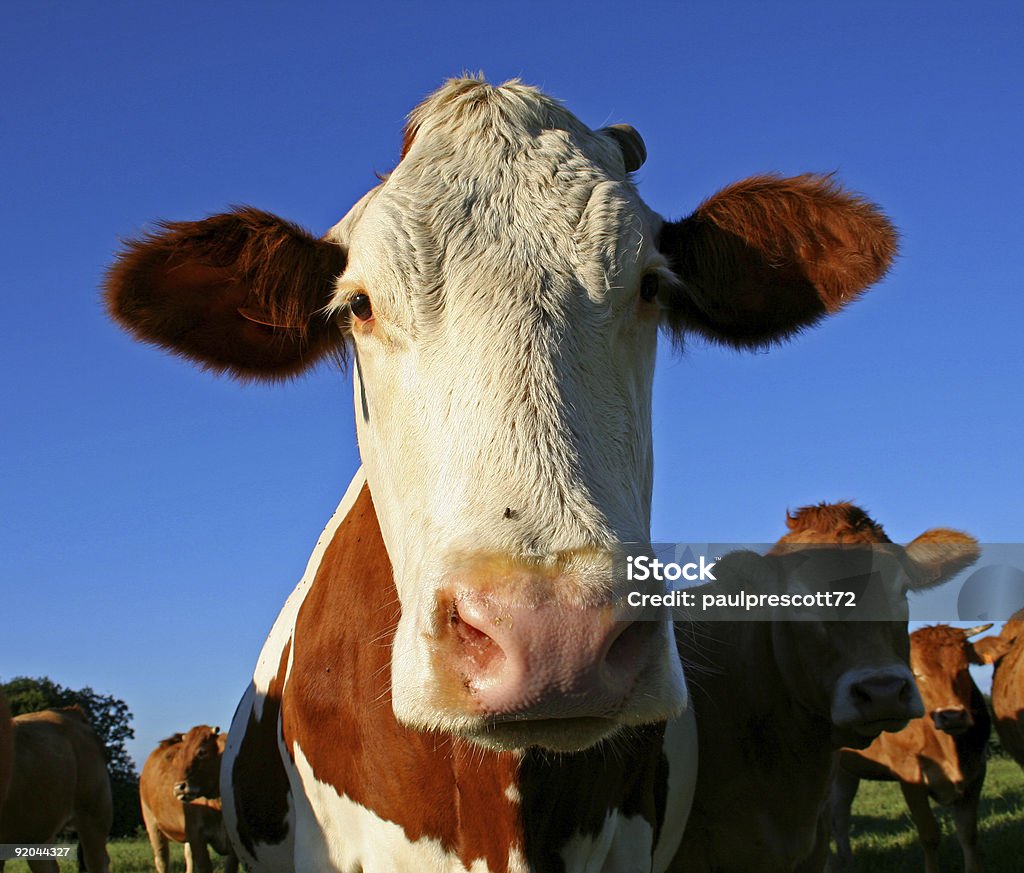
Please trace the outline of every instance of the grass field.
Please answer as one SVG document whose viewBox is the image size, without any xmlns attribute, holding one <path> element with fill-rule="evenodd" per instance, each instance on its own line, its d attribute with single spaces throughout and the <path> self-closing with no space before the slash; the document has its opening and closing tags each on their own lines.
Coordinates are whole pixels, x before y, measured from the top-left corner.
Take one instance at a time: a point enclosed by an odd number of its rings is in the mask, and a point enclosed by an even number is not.
<svg viewBox="0 0 1024 873">
<path fill-rule="evenodd" d="M 923 854 L 917 842 L 916 834 L 897 783 L 862 782 L 853 809 L 852 840 L 857 873 L 920 873 L 923 869 Z M 980 810 L 980 843 L 988 873 L 1024 873 L 1024 770 L 1014 762 L 1004 758 L 990 759 Z M 112 873 L 148 873 L 154 869 L 148 841 L 141 837 L 137 839 L 112 841 L 109 845 Z M 943 870 L 958 873 L 963 869 L 951 815 L 940 808 L 938 817 L 944 827 L 940 858 Z M 184 871 L 181 845 L 171 844 L 171 870 Z M 28 873 L 28 867 L 22 860 L 7 863 L 5 873 Z M 220 857 L 211 852 L 216 873 L 223 873 Z M 75 863 L 64 863 L 61 868 L 67 872 L 76 869 Z"/>
<path fill-rule="evenodd" d="M 913 824 L 897 783 L 862 782 L 853 807 L 852 844 L 857 873 L 916 873 L 924 870 L 924 861 Z M 986 870 L 992 873 L 1024 873 L 1024 770 L 1014 762 L 1005 758 L 993 758 L 989 762 L 979 813 L 979 842 Z M 954 873 L 964 870 L 951 814 L 933 805 L 944 830 L 939 859 L 942 869 Z"/>
</svg>

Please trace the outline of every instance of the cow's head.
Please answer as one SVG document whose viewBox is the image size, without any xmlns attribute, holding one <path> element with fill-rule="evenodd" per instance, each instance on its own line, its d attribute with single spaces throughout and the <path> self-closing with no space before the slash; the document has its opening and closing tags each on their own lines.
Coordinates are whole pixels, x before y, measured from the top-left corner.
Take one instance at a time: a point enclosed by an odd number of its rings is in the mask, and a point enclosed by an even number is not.
<svg viewBox="0 0 1024 873">
<path fill-rule="evenodd" d="M 320 240 L 270 214 L 247 208 L 195 222 L 171 223 L 127 246 L 107 278 L 108 309 L 137 337 L 243 379 L 285 379 L 329 356 L 352 360 L 359 446 L 402 606 L 391 663 L 395 715 L 408 726 L 454 731 L 500 747 L 584 748 L 624 724 L 661 720 L 685 707 L 687 693 L 667 622 L 629 626 L 611 621 L 610 606 L 621 593 L 613 585 L 609 558 L 620 542 L 648 541 L 652 484 L 651 387 L 658 327 L 679 341 L 690 331 L 739 348 L 761 347 L 784 339 L 839 309 L 883 275 L 895 251 L 895 232 L 878 210 L 823 177 L 756 177 L 726 188 L 681 221 L 664 221 L 641 201 L 631 178 L 646 154 L 638 134 L 626 126 L 592 130 L 547 96 L 515 82 L 496 88 L 475 79 L 451 80 L 412 113 L 400 164 Z"/>
<path fill-rule="evenodd" d="M 990 629 L 993 624 L 989 623 L 966 629 L 956 628 L 943 624 L 922 628 L 911 634 L 911 662 L 917 686 L 924 701 L 925 711 L 936 729 L 955 736 L 965 733 L 975 724 L 972 713 L 974 684 L 969 672 L 969 665 L 986 663 L 991 659 L 976 650 L 969 638 Z"/>
<path fill-rule="evenodd" d="M 220 765 L 228 734 L 221 734 L 219 728 L 200 725 L 192 728 L 182 736 L 173 761 L 173 777 L 172 790 L 177 800 L 190 803 L 200 797 L 211 799 L 220 798 Z"/>
<path fill-rule="evenodd" d="M 805 507 L 786 519 L 790 530 L 772 550 L 783 563 L 786 590 L 851 591 L 855 605 L 821 612 L 821 617 L 841 618 L 837 621 L 785 621 L 775 624 L 775 654 L 796 695 L 803 697 L 808 706 L 828 715 L 836 744 L 863 748 L 882 731 L 896 731 L 925 712 L 911 669 L 911 646 L 907 631 L 907 591 L 929 589 L 945 582 L 976 561 L 980 553 L 975 539 L 961 532 L 942 528 L 929 530 L 904 547 L 893 544 L 879 524 L 858 507 L 848 502 Z M 806 670 L 809 661 L 816 669 Z"/>
</svg>

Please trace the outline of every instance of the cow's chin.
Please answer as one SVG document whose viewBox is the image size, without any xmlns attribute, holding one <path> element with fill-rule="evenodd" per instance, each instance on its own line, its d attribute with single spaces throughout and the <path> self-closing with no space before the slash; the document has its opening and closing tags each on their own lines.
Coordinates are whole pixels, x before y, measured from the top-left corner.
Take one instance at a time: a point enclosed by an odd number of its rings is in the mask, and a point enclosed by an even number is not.
<svg viewBox="0 0 1024 873">
<path fill-rule="evenodd" d="M 459 716 L 443 716 L 427 719 L 418 718 L 411 719 L 399 717 L 399 721 L 406 727 L 419 732 L 431 732 L 449 735 L 493 752 L 522 752 L 534 747 L 558 753 L 573 753 L 588 749 L 610 738 L 626 725 L 622 722 L 608 717 L 588 716 L 557 718 L 497 718 L 474 715 Z"/>
<path fill-rule="evenodd" d="M 571 753 L 583 751 L 611 737 L 618 732 L 622 725 L 611 719 L 599 717 L 578 717 L 489 722 L 479 729 L 460 733 L 467 740 L 492 751 L 524 751 L 531 748 L 538 748 L 557 753 Z"/>
<path fill-rule="evenodd" d="M 897 732 L 904 729 L 910 723 L 908 719 L 891 718 L 845 725 L 833 725 L 831 737 L 832 746 L 838 747 L 848 747 L 862 750 L 868 746 L 883 732 Z"/>
</svg>

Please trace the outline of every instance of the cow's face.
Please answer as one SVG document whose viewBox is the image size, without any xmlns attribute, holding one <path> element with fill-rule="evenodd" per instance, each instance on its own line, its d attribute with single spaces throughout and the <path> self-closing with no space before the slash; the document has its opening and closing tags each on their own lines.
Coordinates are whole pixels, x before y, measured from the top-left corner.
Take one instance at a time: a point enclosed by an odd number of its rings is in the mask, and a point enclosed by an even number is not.
<svg viewBox="0 0 1024 873">
<path fill-rule="evenodd" d="M 591 132 L 553 102 L 488 91 L 489 111 L 473 112 L 480 84 L 429 101 L 414 117 L 415 136 L 397 169 L 328 235 L 349 253 L 333 305 L 352 335 L 357 430 L 364 467 L 394 571 L 402 612 L 395 643 L 392 692 L 397 714 L 411 724 L 513 737 L 537 729 L 518 725 L 528 715 L 560 720 L 551 735 L 560 734 L 576 715 L 592 719 L 593 732 L 602 732 L 617 720 L 648 722 L 676 712 L 685 702 L 683 678 L 664 626 L 636 627 L 623 635 L 606 613 L 619 592 L 611 588 L 611 551 L 622 542 L 647 541 L 652 484 L 651 389 L 659 314 L 656 291 L 675 280 L 656 244 L 661 222 L 640 200 L 626 173 L 622 146 L 610 132 Z"/>
<path fill-rule="evenodd" d="M 956 737 L 968 730 L 974 725 L 972 711 L 974 684 L 969 672 L 969 665 L 984 663 L 984 658 L 976 654 L 969 638 L 990 628 L 990 623 L 969 629 L 963 629 L 940 625 L 918 629 L 911 636 L 911 662 L 916 682 L 924 701 L 925 709 L 935 728 Z"/>
<path fill-rule="evenodd" d="M 497 747 L 583 748 L 625 724 L 663 720 L 686 705 L 685 687 L 668 624 L 613 622 L 612 605 L 620 595 L 610 573 L 611 555 L 621 542 L 648 540 L 651 487 L 651 381 L 658 324 L 680 339 L 687 330 L 744 348 L 780 340 L 842 306 L 884 273 L 895 247 L 892 228 L 874 208 L 819 177 L 753 178 L 719 193 L 682 222 L 664 222 L 643 205 L 628 175 L 643 161 L 644 145 L 630 128 L 592 131 L 552 100 L 516 82 L 497 89 L 475 79 L 450 82 L 414 112 L 399 166 L 321 241 L 266 213 L 245 209 L 199 222 L 166 225 L 161 233 L 132 244 L 107 279 L 110 310 L 138 336 L 244 378 L 284 378 L 333 353 L 352 360 L 359 445 L 402 606 L 391 671 L 396 716 L 411 727 L 450 730 Z"/>
<path fill-rule="evenodd" d="M 978 559 L 977 541 L 963 533 L 947 529 L 930 529 L 904 548 L 890 543 L 881 528 L 855 506 L 842 505 L 805 508 L 790 525 L 792 532 L 773 549 L 788 592 L 850 592 L 839 602 L 847 604 L 797 617 L 841 620 L 777 621 L 773 627 L 774 652 L 781 671 L 790 683 L 790 693 L 810 710 L 829 719 L 835 744 L 863 748 L 882 731 L 897 731 L 925 711 L 910 665 L 911 647 L 907 632 L 907 592 L 941 585 Z M 830 520 L 826 527 L 814 527 L 810 517 Z M 813 660 L 814 670 L 806 670 L 807 660 Z M 828 546 L 843 540 L 844 545 Z"/>
<path fill-rule="evenodd" d="M 201 797 L 213 799 L 220 796 L 219 776 L 221 759 L 227 735 L 219 733 L 219 728 L 202 725 L 191 728 L 182 738 L 180 746 L 174 760 L 175 765 L 172 789 L 176 798 L 183 802 L 189 802 Z"/>
<path fill-rule="evenodd" d="M 808 547 L 779 558 L 784 591 L 800 594 L 832 596 L 839 605 L 810 606 L 781 611 L 773 625 L 773 654 L 792 696 L 808 711 L 831 725 L 833 745 L 863 747 L 882 731 L 899 730 L 923 711 L 908 664 L 909 648 L 907 625 L 909 580 L 898 556 L 885 550 L 899 547 L 846 546 L 834 548 Z"/>
</svg>

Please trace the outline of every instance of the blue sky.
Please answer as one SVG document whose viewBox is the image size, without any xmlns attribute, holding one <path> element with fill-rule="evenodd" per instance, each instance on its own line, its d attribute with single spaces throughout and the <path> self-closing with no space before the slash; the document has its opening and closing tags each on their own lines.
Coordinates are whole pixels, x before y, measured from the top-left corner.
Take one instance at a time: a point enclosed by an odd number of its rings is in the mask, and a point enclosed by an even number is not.
<svg viewBox="0 0 1024 873">
<path fill-rule="evenodd" d="M 14 2 L 7 10 L 0 73 L 5 122 L 2 128 L 3 184 L 3 524 L 0 529 L 7 622 L 0 646 L 0 676 L 41 675 L 126 699 L 135 715 L 137 762 L 162 736 L 200 721 L 227 725 L 270 626 L 357 464 L 349 378 L 326 369 L 285 386 L 244 388 L 133 343 L 102 316 L 96 287 L 120 240 L 136 234 L 154 218 L 195 219 L 237 203 L 256 204 L 322 233 L 396 161 L 405 112 L 448 76 L 482 69 L 493 82 L 518 76 L 560 98 L 592 127 L 623 120 L 638 127 L 650 154 L 638 177 L 646 201 L 666 216 L 679 218 L 723 185 L 756 172 L 830 171 L 883 206 L 902 233 L 901 256 L 886 280 L 846 313 L 770 354 L 742 355 L 693 342 L 683 357 L 661 349 L 655 391 L 656 485 L 653 532 L 656 540 L 768 541 L 782 533 L 784 509 L 827 499 L 858 499 L 902 542 L 938 524 L 959 527 L 989 542 L 1020 541 L 1023 489 L 1021 175 L 1023 14 L 1017 3 L 777 3 L 567 4 L 53 3 Z"/>
</svg>

